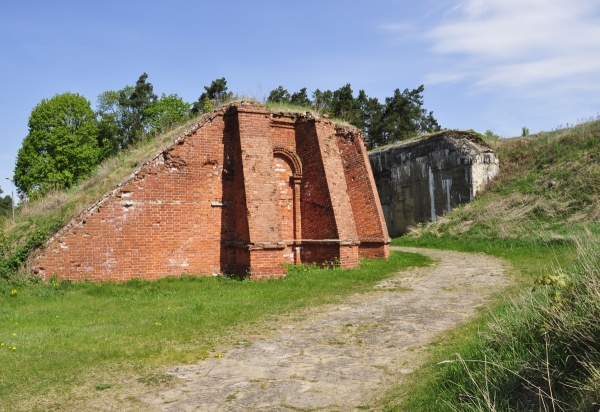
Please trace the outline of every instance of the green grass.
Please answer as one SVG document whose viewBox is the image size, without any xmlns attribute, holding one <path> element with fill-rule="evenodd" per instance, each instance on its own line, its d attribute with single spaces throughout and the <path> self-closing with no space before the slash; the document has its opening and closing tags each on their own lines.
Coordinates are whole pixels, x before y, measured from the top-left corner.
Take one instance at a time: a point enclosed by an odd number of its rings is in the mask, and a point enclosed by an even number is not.
<svg viewBox="0 0 600 412">
<path fill-rule="evenodd" d="M 268 333 L 269 322 L 276 322 L 277 318 L 320 305 L 339 301 L 350 294 L 369 290 L 377 282 L 404 268 L 429 264 L 429 260 L 421 255 L 393 252 L 389 260 L 364 260 L 362 267 L 349 270 L 320 269 L 315 266 L 290 267 L 288 278 L 257 282 L 247 280 L 239 281 L 223 277 L 193 277 L 169 278 L 153 282 L 134 280 L 124 283 L 13 283 L 0 280 L 0 343 L 4 344 L 0 349 L 0 410 L 8 410 L 29 398 L 42 397 L 51 390 L 68 393 L 78 386 L 90 385 L 87 375 L 91 369 L 111 371 L 118 368 L 118 373 L 144 374 L 144 368 L 199 361 L 214 351 L 222 353 L 247 338 L 249 333 Z M 97 391 L 111 386 L 110 373 L 98 382 L 92 382 Z M 152 379 L 140 377 L 140 382 Z"/>
</svg>

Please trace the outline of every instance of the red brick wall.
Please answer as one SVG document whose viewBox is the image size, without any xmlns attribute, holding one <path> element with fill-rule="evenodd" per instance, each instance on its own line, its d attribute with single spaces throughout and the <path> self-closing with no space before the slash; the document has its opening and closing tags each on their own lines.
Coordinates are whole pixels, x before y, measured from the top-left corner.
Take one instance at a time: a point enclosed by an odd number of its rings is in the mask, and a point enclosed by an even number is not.
<svg viewBox="0 0 600 412">
<path fill-rule="evenodd" d="M 273 114 L 257 104 L 237 103 L 206 116 L 198 125 L 151 161 L 138 169 L 135 175 L 75 219 L 53 238 L 39 257 L 35 271 L 46 278 L 56 273 L 60 279 L 123 280 L 134 278 L 153 279 L 185 273 L 204 275 L 216 273 L 236 273 L 260 279 L 286 275 L 283 263 L 339 261 L 342 268 L 359 265 L 358 256 L 387 256 L 387 232 L 379 226 L 382 218 L 366 153 L 359 134 L 351 141 L 337 133 L 330 119 L 296 114 L 291 115 Z M 366 203 L 376 201 L 375 207 Z"/>
<path fill-rule="evenodd" d="M 389 247 L 375 247 L 376 244 L 388 245 L 390 241 L 387 229 L 375 184 L 371 167 L 366 149 L 362 137 L 355 131 L 342 128 L 337 130 L 338 146 L 344 168 L 347 191 L 349 197 L 358 236 L 360 240 L 359 256 L 369 258 L 387 258 L 389 254 Z"/>
</svg>

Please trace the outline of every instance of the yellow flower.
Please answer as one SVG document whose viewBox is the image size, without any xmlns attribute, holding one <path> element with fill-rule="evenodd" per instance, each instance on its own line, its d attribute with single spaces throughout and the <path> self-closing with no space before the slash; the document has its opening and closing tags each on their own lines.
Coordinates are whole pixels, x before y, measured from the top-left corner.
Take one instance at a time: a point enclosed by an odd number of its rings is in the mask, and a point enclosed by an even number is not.
<svg viewBox="0 0 600 412">
<path fill-rule="evenodd" d="M 215 357 L 221 359 L 219 358 L 223 358 L 224 355 L 222 354 L 215 354 Z"/>
<path fill-rule="evenodd" d="M 4 347 L 5 345 L 5 344 L 3 341 L 1 344 L 0 342 L 0 347 Z"/>
<path fill-rule="evenodd" d="M 14 345 L 11 349 L 14 351 L 17 349 L 16 345 L 15 347 Z"/>
<path fill-rule="evenodd" d="M 56 318 L 60 317 L 58 316 L 58 315 L 54 317 Z"/>
<path fill-rule="evenodd" d="M 14 334 L 11 336 L 16 337 L 17 336 L 16 333 L 12 333 Z"/>
<path fill-rule="evenodd" d="M 16 294 L 18 293 L 17 290 L 12 290 L 11 293 L 12 296 L 18 295 Z"/>
</svg>

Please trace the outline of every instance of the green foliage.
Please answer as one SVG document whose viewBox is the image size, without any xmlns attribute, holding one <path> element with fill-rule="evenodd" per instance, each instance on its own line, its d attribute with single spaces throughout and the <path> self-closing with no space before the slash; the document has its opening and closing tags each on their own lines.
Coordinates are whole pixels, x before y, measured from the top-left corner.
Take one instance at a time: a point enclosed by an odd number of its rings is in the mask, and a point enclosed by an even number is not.
<svg viewBox="0 0 600 412">
<path fill-rule="evenodd" d="M 13 203 L 12 201 L 12 197 L 7 195 L 8 196 L 2 197 L 0 195 L 0 217 L 3 216 L 11 216 Z M 0 189 L 0 194 L 4 193 L 3 192 L 1 188 Z"/>
<path fill-rule="evenodd" d="M 483 140 L 485 140 L 485 135 L 482 134 L 478 132 L 473 129 L 469 129 L 466 131 L 468 131 L 475 134 L 480 138 Z"/>
<path fill-rule="evenodd" d="M 317 112 L 322 112 L 329 113 L 331 108 L 331 104 L 333 99 L 333 92 L 329 90 L 323 91 L 316 89 L 313 93 L 313 98 L 312 105 Z"/>
<path fill-rule="evenodd" d="M 298 92 L 294 93 L 291 95 L 289 103 L 293 105 L 304 107 L 310 107 L 312 103 L 308 97 L 307 94 L 307 88 L 301 88 Z"/>
<path fill-rule="evenodd" d="M 158 104 L 157 97 L 153 92 L 153 85 L 147 81 L 148 75 L 144 72 L 137 81 L 135 86 L 126 86 L 122 89 L 117 91 L 111 90 L 101 93 L 98 97 L 97 105 L 98 127 L 98 141 L 103 151 L 103 159 L 116 153 L 143 139 L 149 130 L 158 125 L 163 125 L 162 116 L 166 116 L 164 124 L 169 124 L 171 116 L 180 108 L 171 106 L 179 104 L 176 95 L 167 96 L 165 101 L 159 109 L 154 106 Z"/>
<path fill-rule="evenodd" d="M 525 137 L 529 135 L 530 133 L 529 129 L 526 127 L 522 127 L 522 137 Z"/>
<path fill-rule="evenodd" d="M 351 122 L 358 117 L 359 111 L 359 103 L 354 98 L 352 89 L 350 84 L 346 84 L 346 85 L 333 92 L 333 97 L 330 104 L 330 114 L 335 117 L 343 120 Z"/>
<path fill-rule="evenodd" d="M 17 156 L 14 179 L 20 197 L 32 199 L 38 197 L 54 188 L 68 188 L 79 182 L 88 175 L 99 161 L 101 153 L 97 140 L 98 128 L 90 103 L 82 95 L 66 93 L 45 99 L 33 109 L 29 119 L 29 131 Z"/>
<path fill-rule="evenodd" d="M 308 108 L 312 107 L 312 103 L 307 94 L 307 88 L 303 88 L 299 91 L 294 93 L 290 95 L 288 91 L 281 86 L 271 91 L 267 99 L 267 103 L 275 103 L 283 105 L 288 105 L 300 107 L 304 107 Z"/>
<path fill-rule="evenodd" d="M 147 74 L 143 73 L 134 86 L 126 86 L 122 89 L 117 91 L 110 90 L 102 93 L 98 96 L 97 110 L 98 122 L 98 143 L 102 149 L 103 159 L 120 151 L 143 139 L 149 132 L 156 132 L 160 133 L 171 128 L 176 124 L 188 119 L 191 105 L 176 94 L 167 95 L 163 93 L 159 100 L 153 92 L 153 85 L 147 81 Z"/>
<path fill-rule="evenodd" d="M 274 103 L 285 104 L 290 102 L 290 95 L 288 91 L 281 86 L 279 86 L 279 87 L 271 91 L 267 100 L 267 102 Z"/>
<path fill-rule="evenodd" d="M 148 107 L 145 112 L 149 118 L 148 122 L 151 128 L 159 132 L 162 132 L 187 119 L 189 116 L 191 105 L 183 101 L 183 99 L 176 94 L 166 95 L 163 93 L 160 99 L 156 101 L 156 103 Z"/>
<path fill-rule="evenodd" d="M 441 128 L 433 116 L 433 112 L 428 112 L 422 108 L 423 102 L 422 94 L 424 90 L 424 86 L 422 85 L 418 88 L 410 91 L 406 88 L 401 94 L 399 89 L 395 89 L 393 97 L 386 98 L 385 108 L 382 115 L 381 123 L 376 134 L 372 140 L 374 145 L 378 146 L 406 140 L 419 134 L 435 132 L 441 130 Z"/>
<path fill-rule="evenodd" d="M 122 139 L 121 148 L 128 146 L 144 138 L 145 134 L 151 127 L 151 120 L 153 115 L 152 108 L 156 103 L 157 97 L 153 92 L 153 88 L 152 84 L 146 82 L 148 75 L 144 72 L 139 78 L 135 86 L 131 92 L 127 87 L 119 92 L 118 104 L 122 111 L 119 125 L 122 133 Z"/>
<path fill-rule="evenodd" d="M 0 279 L 9 279 L 15 277 L 19 272 L 24 263 L 26 262 L 32 251 L 42 248 L 47 240 L 64 225 L 64 220 L 59 216 L 54 217 L 40 222 L 35 229 L 28 233 L 24 240 L 21 240 L 17 233 L 13 233 L 10 235 L 5 234 L 3 230 L 0 234 Z M 15 243 L 18 246 L 14 247 Z"/>
<path fill-rule="evenodd" d="M 495 134 L 492 130 L 486 130 L 484 134 L 484 136 L 485 140 L 490 141 L 497 141 L 501 138 L 499 136 Z"/>
<path fill-rule="evenodd" d="M 349 83 L 334 91 L 316 89 L 312 95 L 312 101 L 307 97 L 306 87 L 291 95 L 282 85 L 271 91 L 267 100 L 268 103 L 289 104 L 300 107 L 310 107 L 319 113 L 323 113 L 348 122 L 362 129 L 364 133 L 366 145 L 369 150 L 379 146 L 385 145 L 408 139 L 420 134 L 440 131 L 441 127 L 433 116 L 433 112 L 427 112 L 423 107 L 423 85 L 411 91 L 405 89 L 402 93 L 397 88 L 393 96 L 386 99 L 384 104 L 380 103 L 377 98 L 372 98 L 367 95 L 364 90 L 360 90 L 356 99 Z"/>
<path fill-rule="evenodd" d="M 225 78 L 222 78 L 213 80 L 209 86 L 204 86 L 205 92 L 202 93 L 197 102 L 195 102 L 192 106 L 191 112 L 196 114 L 199 113 L 205 113 L 222 104 L 226 101 L 232 98 L 233 94 L 232 92 L 228 92 L 227 82 Z"/>
</svg>

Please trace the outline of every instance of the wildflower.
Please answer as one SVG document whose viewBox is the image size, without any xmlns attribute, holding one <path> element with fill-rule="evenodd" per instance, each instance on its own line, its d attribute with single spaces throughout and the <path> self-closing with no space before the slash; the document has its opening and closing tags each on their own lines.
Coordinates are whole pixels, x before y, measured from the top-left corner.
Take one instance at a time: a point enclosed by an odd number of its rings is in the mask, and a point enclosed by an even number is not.
<svg viewBox="0 0 600 412">
<path fill-rule="evenodd" d="M 16 289 L 13 289 L 11 292 L 11 296 L 14 296 L 18 294 L 16 293 L 18 293 Z"/>
<path fill-rule="evenodd" d="M 162 326 L 162 324 L 158 322 L 156 322 L 155 325 L 160 326 Z"/>
<path fill-rule="evenodd" d="M 14 345 L 11 349 L 14 351 L 17 349 L 16 345 L 15 347 Z"/>
<path fill-rule="evenodd" d="M 219 358 L 223 358 L 224 355 L 222 354 L 215 354 L 215 357 L 221 359 Z"/>
<path fill-rule="evenodd" d="M 16 333 L 12 333 L 14 334 L 11 336 L 16 337 L 17 336 Z"/>
<path fill-rule="evenodd" d="M 56 318 L 60 317 L 58 316 L 58 315 L 54 317 Z"/>
<path fill-rule="evenodd" d="M 3 341 L 1 344 L 0 342 L 0 347 L 4 347 L 5 345 L 5 344 Z"/>
</svg>

